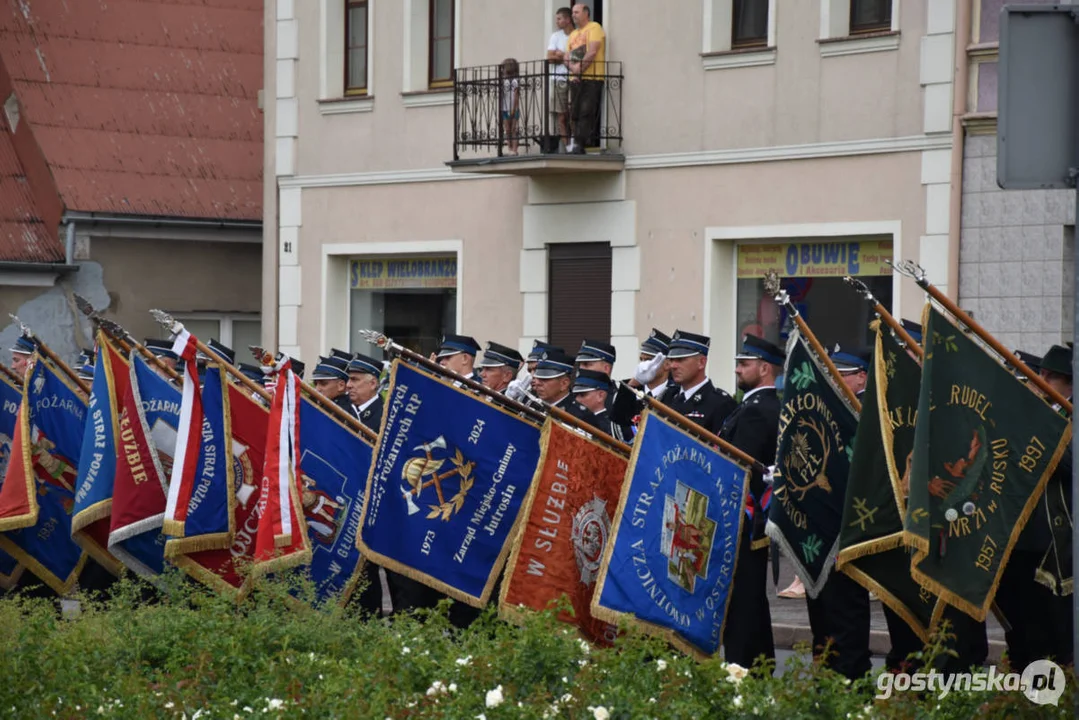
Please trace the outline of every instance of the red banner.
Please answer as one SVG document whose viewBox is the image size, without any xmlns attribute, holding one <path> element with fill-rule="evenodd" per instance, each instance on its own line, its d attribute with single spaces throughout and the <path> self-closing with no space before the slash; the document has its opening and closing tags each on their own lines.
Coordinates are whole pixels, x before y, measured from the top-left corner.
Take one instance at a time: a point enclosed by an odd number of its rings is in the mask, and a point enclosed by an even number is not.
<svg viewBox="0 0 1079 720">
<path fill-rule="evenodd" d="M 228 548 L 187 553 L 173 556 L 167 552 L 172 562 L 196 579 L 227 594 L 239 595 L 246 590 L 248 578 L 239 569 L 253 562 L 260 513 L 258 507 L 259 489 L 266 448 L 266 433 L 268 422 L 268 409 L 244 390 L 228 380 L 228 414 L 230 430 L 230 446 L 233 468 L 234 490 L 237 500 L 235 510 L 235 534 L 232 545 Z"/>
<path fill-rule="evenodd" d="M 590 607 L 600 563 L 611 527 L 611 515 L 617 506 L 627 466 L 627 459 L 587 438 L 548 419 L 544 427 L 541 443 L 541 461 L 524 509 L 525 523 L 508 561 L 501 601 L 502 612 L 510 617 L 522 607 L 540 611 L 566 594 L 570 600 L 575 614 L 563 613 L 559 619 L 578 626 L 582 633 L 598 644 L 610 646 L 617 633 L 616 627 L 591 617 Z"/>
</svg>

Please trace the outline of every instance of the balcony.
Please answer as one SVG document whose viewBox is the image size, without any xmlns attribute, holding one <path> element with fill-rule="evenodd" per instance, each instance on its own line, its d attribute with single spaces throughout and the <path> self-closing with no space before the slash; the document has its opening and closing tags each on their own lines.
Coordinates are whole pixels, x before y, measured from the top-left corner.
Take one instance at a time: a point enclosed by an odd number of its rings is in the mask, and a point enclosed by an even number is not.
<svg viewBox="0 0 1079 720">
<path fill-rule="evenodd" d="M 622 92 L 623 79 L 621 62 L 605 62 L 605 72 L 597 75 L 590 83 L 567 82 L 557 71 L 559 67 L 544 60 L 521 62 L 516 78 L 518 119 L 513 126 L 504 120 L 503 108 L 513 108 L 512 78 L 504 77 L 501 64 L 456 69 L 454 85 L 454 134 L 453 161 L 446 163 L 454 172 L 522 175 L 529 176 L 586 172 L 618 172 L 625 168 L 622 150 Z M 585 138 L 583 152 L 579 145 L 568 153 L 556 109 L 566 101 L 565 118 L 570 138 Z"/>
</svg>

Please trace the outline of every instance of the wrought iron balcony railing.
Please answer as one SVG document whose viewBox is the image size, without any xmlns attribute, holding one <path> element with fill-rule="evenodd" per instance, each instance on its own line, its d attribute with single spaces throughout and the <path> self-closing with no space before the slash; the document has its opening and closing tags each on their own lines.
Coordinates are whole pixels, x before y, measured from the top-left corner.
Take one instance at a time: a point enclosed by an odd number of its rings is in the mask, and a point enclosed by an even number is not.
<svg viewBox="0 0 1079 720">
<path fill-rule="evenodd" d="M 560 71 L 562 66 L 539 60 L 519 63 L 517 75 L 507 74 L 501 64 L 456 68 L 454 84 L 454 137 L 453 158 L 455 162 L 521 155 L 532 156 L 556 155 L 564 153 L 622 155 L 622 91 L 623 79 L 621 62 L 606 61 L 594 77 L 574 78 Z"/>
</svg>

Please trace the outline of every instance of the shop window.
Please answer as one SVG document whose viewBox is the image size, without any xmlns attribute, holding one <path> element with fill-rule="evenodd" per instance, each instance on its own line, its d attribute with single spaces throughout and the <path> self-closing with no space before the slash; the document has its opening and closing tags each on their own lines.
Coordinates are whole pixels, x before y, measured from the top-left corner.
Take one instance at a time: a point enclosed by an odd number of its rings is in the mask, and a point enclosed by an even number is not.
<svg viewBox="0 0 1079 720">
<path fill-rule="evenodd" d="M 612 270 L 611 249 L 609 243 L 559 243 L 548 246 L 548 341 L 572 354 L 576 352 L 584 338 L 606 340 L 611 334 L 611 290 Z"/>
<path fill-rule="evenodd" d="M 350 263 L 350 337 L 353 350 L 372 355 L 371 347 L 360 339 L 358 330 L 369 329 L 384 333 L 403 346 L 427 356 L 436 350 L 444 334 L 456 332 L 457 257 L 452 255 L 433 257 L 378 257 L 353 259 Z"/>
<path fill-rule="evenodd" d="M 771 269 L 780 275 L 782 288 L 786 290 L 796 308 L 825 347 L 830 350 L 837 344 L 847 348 L 868 347 L 871 335 L 868 325 L 873 318 L 873 311 L 843 280 L 844 276 L 853 276 L 865 283 L 884 306 L 890 309 L 892 301 L 892 271 L 885 261 L 893 258 L 893 243 L 890 237 L 854 237 L 816 242 L 750 243 L 739 245 L 737 256 L 737 343 L 745 333 L 758 335 L 783 347 L 794 328 L 793 318 L 764 292 L 764 276 Z"/>
</svg>

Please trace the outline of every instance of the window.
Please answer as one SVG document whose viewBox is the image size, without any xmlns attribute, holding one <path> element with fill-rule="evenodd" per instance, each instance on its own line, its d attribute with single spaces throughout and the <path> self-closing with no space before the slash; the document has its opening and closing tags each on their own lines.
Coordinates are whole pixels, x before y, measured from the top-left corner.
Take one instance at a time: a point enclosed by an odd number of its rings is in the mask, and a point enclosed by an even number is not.
<svg viewBox="0 0 1079 720">
<path fill-rule="evenodd" d="M 248 347 L 261 345 L 261 321 L 258 314 L 189 313 L 174 313 L 174 317 L 184 324 L 185 328 L 205 344 L 212 338 L 219 340 L 222 344 L 235 350 L 238 362 L 248 362 Z"/>
<path fill-rule="evenodd" d="M 733 12 L 731 34 L 731 49 L 737 49 L 760 47 L 768 47 L 768 0 L 733 0 Z"/>
<path fill-rule="evenodd" d="M 366 95 L 368 86 L 368 0 L 348 0 L 346 10 L 345 33 L 345 95 Z"/>
<path fill-rule="evenodd" d="M 430 11 L 428 39 L 428 84 L 431 89 L 452 86 L 454 63 L 454 30 L 455 0 L 429 0 Z"/>
<path fill-rule="evenodd" d="M 611 333 L 612 263 L 611 246 L 607 243 L 559 243 L 548 246 L 548 341 L 573 355 L 585 338 L 607 340 Z"/>
<path fill-rule="evenodd" d="M 851 35 L 879 32 L 891 30 L 892 18 L 892 0 L 851 0 L 850 7 L 850 25 L 849 30 Z"/>
</svg>

